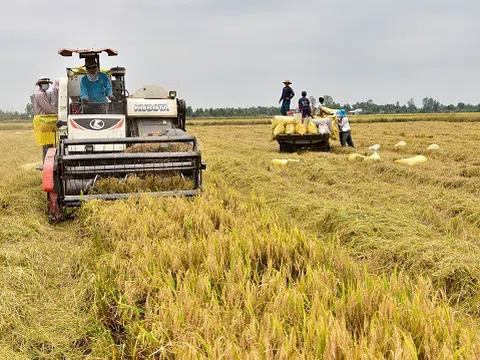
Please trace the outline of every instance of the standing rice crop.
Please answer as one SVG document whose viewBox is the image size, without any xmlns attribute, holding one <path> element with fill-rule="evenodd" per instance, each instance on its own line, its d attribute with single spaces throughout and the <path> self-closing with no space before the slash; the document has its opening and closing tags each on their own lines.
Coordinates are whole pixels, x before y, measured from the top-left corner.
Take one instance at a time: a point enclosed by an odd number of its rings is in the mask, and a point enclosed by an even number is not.
<svg viewBox="0 0 480 360">
<path fill-rule="evenodd" d="M 444 294 L 435 291 L 430 280 L 422 277 L 412 280 L 403 273 L 381 276 L 369 274 L 364 268 L 353 263 L 340 248 L 306 235 L 270 210 L 263 200 L 255 197 L 243 200 L 219 179 L 203 196 L 193 199 L 157 199 L 144 196 L 110 204 L 99 202 L 88 203 L 82 214 L 85 230 L 93 239 L 97 257 L 95 291 L 92 314 L 98 321 L 102 336 L 95 339 L 93 353 L 105 356 L 139 358 L 327 358 L 452 358 L 460 354 L 469 359 L 480 355 L 478 331 L 475 323 L 455 313 L 446 303 Z"/>
</svg>

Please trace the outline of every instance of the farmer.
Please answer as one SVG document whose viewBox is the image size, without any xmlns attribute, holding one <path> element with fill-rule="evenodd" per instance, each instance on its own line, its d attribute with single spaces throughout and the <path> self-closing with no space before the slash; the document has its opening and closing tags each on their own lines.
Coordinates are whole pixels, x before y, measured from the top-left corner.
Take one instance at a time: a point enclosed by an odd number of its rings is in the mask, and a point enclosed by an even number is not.
<svg viewBox="0 0 480 360">
<path fill-rule="evenodd" d="M 344 147 L 348 144 L 350 147 L 354 147 L 354 145 L 353 140 L 351 135 L 351 131 L 348 118 L 344 109 L 342 109 L 337 111 L 336 116 L 336 120 L 337 120 L 340 131 L 340 135 L 339 135 L 341 146 Z"/>
<path fill-rule="evenodd" d="M 294 91 L 293 90 L 290 86 L 292 84 L 289 80 L 285 80 L 283 83 L 285 84 L 284 88 L 283 88 L 279 103 L 282 103 L 281 108 L 281 114 L 283 115 L 287 115 L 287 111 L 291 110 L 290 109 L 290 104 L 291 100 L 295 95 Z"/>
<path fill-rule="evenodd" d="M 329 115 L 331 114 L 327 111 L 323 109 L 325 99 L 323 98 L 325 97 L 319 97 L 318 99 L 319 103 L 317 107 L 316 107 L 314 111 L 314 115 L 317 115 L 322 117 L 324 115 Z"/>
<path fill-rule="evenodd" d="M 81 79 L 80 86 L 80 97 L 82 102 L 83 112 L 85 114 L 103 114 L 107 113 L 107 108 L 108 104 L 107 99 L 113 100 L 114 98 L 112 94 L 112 86 L 110 80 L 107 75 L 99 70 L 96 58 L 94 56 L 85 58 L 86 75 Z"/>
<path fill-rule="evenodd" d="M 311 117 L 312 115 L 312 110 L 310 101 L 307 97 L 307 93 L 306 91 L 302 91 L 301 95 L 302 95 L 298 102 L 298 109 L 301 114 L 302 112 L 302 119 L 304 119 L 307 117 Z"/>
<path fill-rule="evenodd" d="M 52 82 L 49 77 L 40 77 L 35 84 L 37 88 L 35 92 L 32 97 L 33 103 L 34 116 L 40 115 L 51 114 L 56 114 L 58 101 L 57 102 L 58 94 L 58 88 L 59 84 L 58 80 L 56 80 L 53 87 L 49 87 Z M 43 144 L 42 147 L 42 161 L 44 160 L 47 152 L 49 148 L 53 147 L 53 144 Z M 41 170 L 42 166 L 37 169 Z"/>
<path fill-rule="evenodd" d="M 40 77 L 37 81 L 35 85 L 38 87 L 33 96 L 33 101 L 34 115 L 53 114 L 57 113 L 57 105 L 56 96 L 58 96 L 58 81 L 56 81 L 54 87 L 49 87 L 52 82 L 48 77 Z"/>
</svg>

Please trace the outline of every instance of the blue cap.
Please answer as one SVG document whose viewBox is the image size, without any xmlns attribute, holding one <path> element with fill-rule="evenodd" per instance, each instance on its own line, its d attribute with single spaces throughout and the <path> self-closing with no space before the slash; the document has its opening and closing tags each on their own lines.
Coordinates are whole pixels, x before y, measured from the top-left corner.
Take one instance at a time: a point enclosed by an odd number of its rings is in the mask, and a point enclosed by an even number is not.
<svg viewBox="0 0 480 360">
<path fill-rule="evenodd" d="M 346 117 L 347 115 L 345 110 L 343 109 L 337 111 L 337 115 L 341 117 Z"/>
</svg>

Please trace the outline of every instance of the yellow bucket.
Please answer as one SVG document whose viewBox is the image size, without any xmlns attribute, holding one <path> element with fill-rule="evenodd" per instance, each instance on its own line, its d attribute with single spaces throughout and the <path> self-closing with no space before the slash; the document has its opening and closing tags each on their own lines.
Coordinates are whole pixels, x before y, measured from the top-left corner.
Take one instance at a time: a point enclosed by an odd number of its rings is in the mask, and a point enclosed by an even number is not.
<svg viewBox="0 0 480 360">
<path fill-rule="evenodd" d="M 58 129 L 56 124 L 58 119 L 56 114 L 47 114 L 43 115 L 36 115 L 33 120 L 35 139 L 37 145 L 53 145 L 57 143 L 58 133 Z"/>
</svg>

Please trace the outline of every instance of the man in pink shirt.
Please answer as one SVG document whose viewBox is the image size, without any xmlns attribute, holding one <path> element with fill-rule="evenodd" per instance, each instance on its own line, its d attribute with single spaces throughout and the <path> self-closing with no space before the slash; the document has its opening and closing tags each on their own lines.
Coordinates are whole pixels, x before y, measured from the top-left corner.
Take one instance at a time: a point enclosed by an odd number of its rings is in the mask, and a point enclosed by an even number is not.
<svg viewBox="0 0 480 360">
<path fill-rule="evenodd" d="M 36 85 L 38 88 L 35 92 L 33 98 L 34 115 L 55 114 L 57 113 L 58 82 L 59 81 L 55 81 L 54 87 L 49 87 L 52 82 L 48 77 L 41 77 L 37 80 Z M 42 154 L 42 158 L 44 161 L 47 151 L 54 145 L 43 145 Z M 37 169 L 41 170 L 42 166 Z"/>
<path fill-rule="evenodd" d="M 34 95 L 33 103 L 34 109 L 34 115 L 49 114 L 53 114 L 57 113 L 56 102 L 57 104 L 56 98 L 58 95 L 58 82 L 56 81 L 54 86 L 50 89 L 50 84 L 53 82 L 47 77 L 40 77 L 36 83 L 38 87 Z"/>
</svg>

